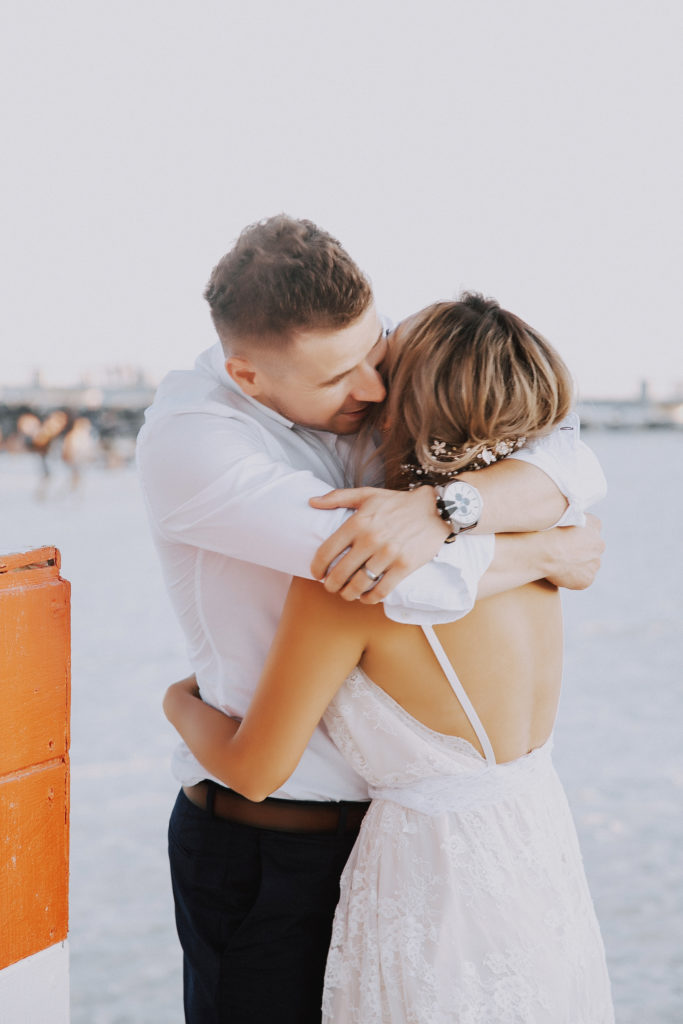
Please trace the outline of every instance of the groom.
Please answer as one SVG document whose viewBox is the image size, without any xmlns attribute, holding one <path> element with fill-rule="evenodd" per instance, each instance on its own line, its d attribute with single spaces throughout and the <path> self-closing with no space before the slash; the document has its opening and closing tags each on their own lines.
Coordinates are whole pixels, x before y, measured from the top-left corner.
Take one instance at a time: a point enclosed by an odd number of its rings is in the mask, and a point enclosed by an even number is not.
<svg viewBox="0 0 683 1024">
<path fill-rule="evenodd" d="M 352 484 L 352 441 L 371 405 L 383 401 L 385 390 L 380 371 L 387 341 L 367 280 L 335 239 L 309 222 L 279 216 L 248 228 L 214 270 L 205 293 L 220 342 L 199 357 L 193 371 L 171 373 L 161 385 L 139 437 L 138 458 L 142 485 L 166 583 L 204 699 L 234 716 L 243 716 L 273 637 L 292 575 L 313 576 L 348 600 L 384 601 L 385 613 L 400 622 L 431 623 L 459 618 L 479 598 L 543 577 L 577 589 L 592 582 L 602 548 L 597 528 L 519 532 L 583 522 L 582 508 L 601 493 L 601 473 L 572 422 L 535 448 L 468 477 L 484 500 L 477 528 L 445 545 L 453 526 L 439 517 L 432 487 L 399 493 L 364 487 L 338 493 Z M 341 871 L 355 839 L 369 797 L 363 783 L 342 758 L 320 726 L 293 776 L 272 798 L 254 804 L 215 784 L 183 745 L 175 753 L 173 770 L 182 787 L 170 820 L 169 849 L 178 931 L 184 953 L 185 1014 L 191 1024 L 257 1022 L 303 1024 L 318 1022 L 325 960 Z"/>
</svg>

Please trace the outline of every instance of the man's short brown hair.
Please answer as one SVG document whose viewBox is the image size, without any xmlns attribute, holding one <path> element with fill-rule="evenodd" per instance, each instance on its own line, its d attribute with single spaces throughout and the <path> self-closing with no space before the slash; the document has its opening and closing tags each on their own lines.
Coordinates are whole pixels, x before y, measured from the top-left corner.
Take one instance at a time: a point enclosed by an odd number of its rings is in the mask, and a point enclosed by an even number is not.
<svg viewBox="0 0 683 1024">
<path fill-rule="evenodd" d="M 310 221 L 293 219 L 283 214 L 259 222 L 244 229 L 233 247 L 214 268 L 204 294 L 209 304 L 213 321 L 226 352 L 235 352 L 237 346 L 265 346 L 286 344 L 297 331 L 338 329 L 348 326 L 364 313 L 373 298 L 370 283 L 336 239 Z"/>
</svg>

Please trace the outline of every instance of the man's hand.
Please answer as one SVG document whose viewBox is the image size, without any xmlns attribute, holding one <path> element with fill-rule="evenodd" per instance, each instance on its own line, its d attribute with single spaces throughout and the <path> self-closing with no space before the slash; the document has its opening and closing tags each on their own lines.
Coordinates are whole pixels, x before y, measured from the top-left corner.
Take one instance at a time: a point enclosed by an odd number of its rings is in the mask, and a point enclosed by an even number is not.
<svg viewBox="0 0 683 1024">
<path fill-rule="evenodd" d="M 585 517 L 587 521 L 585 527 L 560 527 L 548 532 L 548 538 L 552 538 L 554 549 L 553 559 L 554 563 L 546 577 L 554 585 L 574 590 L 586 589 L 592 584 L 599 569 L 601 556 L 605 549 L 605 544 L 600 535 L 601 522 L 595 515 L 589 514 Z"/>
<path fill-rule="evenodd" d="M 412 491 L 396 491 L 367 487 L 332 491 L 322 497 L 309 500 L 312 506 L 320 509 L 353 508 L 355 512 L 318 550 L 311 564 L 311 574 L 318 579 L 323 579 L 327 591 L 339 593 L 346 600 L 360 599 L 367 604 L 378 604 L 408 575 L 428 562 L 436 555 L 449 532 L 448 524 L 441 520 L 436 510 L 434 489 L 425 485 Z M 369 574 L 382 577 L 376 584 Z"/>
</svg>

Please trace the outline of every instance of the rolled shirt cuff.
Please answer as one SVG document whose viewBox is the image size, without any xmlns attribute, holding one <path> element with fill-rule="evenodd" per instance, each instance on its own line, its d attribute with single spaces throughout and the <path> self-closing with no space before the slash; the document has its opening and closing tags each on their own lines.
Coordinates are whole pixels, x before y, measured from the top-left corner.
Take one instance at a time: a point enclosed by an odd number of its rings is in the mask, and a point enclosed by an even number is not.
<svg viewBox="0 0 683 1024">
<path fill-rule="evenodd" d="M 495 548 L 495 535 L 465 535 L 458 537 L 454 543 L 442 546 L 435 558 L 408 577 L 383 601 L 386 616 L 396 622 L 420 625 L 433 625 L 455 621 L 468 613 L 476 601 L 479 582 L 493 559 Z"/>
</svg>

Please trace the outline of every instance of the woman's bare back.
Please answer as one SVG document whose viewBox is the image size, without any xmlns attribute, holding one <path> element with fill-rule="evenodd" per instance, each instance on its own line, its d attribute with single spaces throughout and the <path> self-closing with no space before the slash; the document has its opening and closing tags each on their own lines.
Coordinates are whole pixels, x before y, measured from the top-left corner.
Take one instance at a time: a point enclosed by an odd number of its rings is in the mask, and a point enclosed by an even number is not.
<svg viewBox="0 0 683 1024">
<path fill-rule="evenodd" d="M 559 698 L 562 666 L 562 627 L 560 597 L 557 589 L 543 580 L 478 602 L 470 613 L 461 620 L 438 627 L 436 633 L 485 728 L 499 763 L 513 760 L 544 744 L 552 730 Z M 421 629 L 379 617 L 360 664 L 369 677 L 421 723 L 436 731 L 463 737 L 482 750 L 469 721 L 445 677 Z"/>
</svg>

